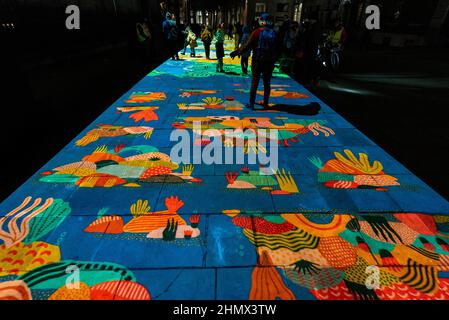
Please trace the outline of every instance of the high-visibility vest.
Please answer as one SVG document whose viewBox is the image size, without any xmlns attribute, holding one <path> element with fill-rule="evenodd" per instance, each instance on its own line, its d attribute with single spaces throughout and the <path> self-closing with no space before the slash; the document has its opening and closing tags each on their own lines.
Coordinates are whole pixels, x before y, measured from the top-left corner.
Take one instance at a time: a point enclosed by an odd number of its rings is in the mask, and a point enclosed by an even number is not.
<svg viewBox="0 0 449 320">
<path fill-rule="evenodd" d="M 343 31 L 343 29 L 339 29 L 341 30 L 335 32 L 332 34 L 331 35 L 330 40 L 333 44 L 337 44 L 340 43 Z"/>
</svg>

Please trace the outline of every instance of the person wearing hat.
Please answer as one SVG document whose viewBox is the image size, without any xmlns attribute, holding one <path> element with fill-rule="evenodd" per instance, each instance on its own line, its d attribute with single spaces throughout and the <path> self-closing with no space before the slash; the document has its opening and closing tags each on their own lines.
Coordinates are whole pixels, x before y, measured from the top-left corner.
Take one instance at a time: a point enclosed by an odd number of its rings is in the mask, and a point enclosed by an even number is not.
<svg viewBox="0 0 449 320">
<path fill-rule="evenodd" d="M 175 16 L 168 12 L 166 14 L 166 19 L 163 23 L 163 32 L 167 41 L 168 47 L 172 60 L 179 60 L 179 56 L 177 52 L 178 30 L 176 25 Z"/>
<path fill-rule="evenodd" d="M 273 23 L 269 13 L 264 13 L 260 16 L 259 23 L 260 27 L 253 31 L 246 43 L 230 54 L 232 59 L 245 53 L 251 50 L 253 51 L 252 63 L 251 67 L 252 71 L 252 82 L 250 94 L 250 101 L 248 107 L 252 109 L 261 109 L 261 106 L 255 106 L 255 102 L 257 90 L 261 77 L 262 76 L 264 84 L 264 94 L 263 107 L 266 108 L 269 106 L 269 101 L 271 90 L 271 79 L 275 64 L 278 57 L 279 47 L 278 38 L 273 28 Z"/>
</svg>

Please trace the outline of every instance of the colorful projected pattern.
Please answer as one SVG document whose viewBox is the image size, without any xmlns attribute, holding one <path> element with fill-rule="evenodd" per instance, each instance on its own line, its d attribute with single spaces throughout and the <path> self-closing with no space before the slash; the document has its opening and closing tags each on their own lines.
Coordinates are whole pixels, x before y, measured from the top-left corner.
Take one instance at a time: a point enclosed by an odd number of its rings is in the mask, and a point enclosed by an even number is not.
<svg viewBox="0 0 449 320">
<path fill-rule="evenodd" d="M 227 74 L 216 73 L 215 61 L 206 60 L 200 47 L 195 58 L 165 62 L 126 93 L 57 155 L 0 205 L 0 299 L 269 299 L 449 299 L 449 203 L 322 102 L 280 71 L 275 72 L 270 110 L 252 111 L 245 108 L 251 79 L 240 75 L 239 60 L 225 59 Z M 186 129 L 191 132 L 194 121 L 214 130 L 271 128 L 279 130 L 279 170 L 271 173 L 258 164 L 241 165 L 180 163 L 170 156 L 170 149 L 176 142 L 170 140 L 172 129 Z M 213 138 L 207 135 L 191 143 L 206 147 Z M 264 152 L 259 145 L 247 145 L 244 152 Z M 228 149 L 233 147 L 232 142 L 224 141 Z M 227 43 L 226 54 L 231 50 L 231 43 Z"/>
</svg>

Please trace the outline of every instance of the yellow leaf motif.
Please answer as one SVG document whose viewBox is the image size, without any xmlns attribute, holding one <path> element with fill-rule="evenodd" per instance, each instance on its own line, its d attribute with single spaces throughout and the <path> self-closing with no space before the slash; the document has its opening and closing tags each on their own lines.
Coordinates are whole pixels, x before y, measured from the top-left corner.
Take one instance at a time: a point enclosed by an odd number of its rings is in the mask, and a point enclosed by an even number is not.
<svg viewBox="0 0 449 320">
<path fill-rule="evenodd" d="M 336 151 L 334 154 L 337 160 L 346 165 L 350 167 L 360 171 L 367 174 L 379 174 L 383 169 L 382 165 L 378 160 L 374 161 L 372 167 L 369 162 L 368 157 L 365 153 L 359 153 L 359 159 L 357 159 L 351 151 L 345 148 L 344 152 L 348 159 L 347 159 L 342 155 Z"/>
<path fill-rule="evenodd" d="M 76 142 L 75 144 L 80 147 L 82 147 L 86 146 L 91 143 L 97 141 L 100 137 L 98 133 L 87 133 L 86 136 L 83 137 L 77 141 Z"/>
<path fill-rule="evenodd" d="M 148 139 L 152 136 L 153 130 L 149 130 L 151 131 L 146 132 L 144 136 L 144 139 L 148 140 L 146 139 Z"/>
<path fill-rule="evenodd" d="M 299 190 L 290 172 L 286 173 L 285 169 L 274 171 L 273 171 L 277 179 L 279 186 L 282 191 L 286 191 L 290 193 L 299 193 Z"/>
<path fill-rule="evenodd" d="M 108 149 L 106 145 L 104 145 L 97 147 L 94 151 L 94 153 L 104 153 L 108 152 Z"/>
<path fill-rule="evenodd" d="M 184 165 L 182 169 L 182 175 L 189 176 L 191 176 L 193 172 L 194 168 L 195 167 L 191 164 L 187 165 Z"/>
<path fill-rule="evenodd" d="M 218 105 L 222 103 L 224 101 L 220 98 L 214 97 L 208 97 L 202 100 L 206 105 Z"/>
<path fill-rule="evenodd" d="M 142 201 L 144 200 L 139 199 L 137 202 L 131 205 L 130 210 L 131 214 L 136 218 L 143 215 L 148 214 L 151 208 L 148 205 L 148 200 Z"/>
</svg>

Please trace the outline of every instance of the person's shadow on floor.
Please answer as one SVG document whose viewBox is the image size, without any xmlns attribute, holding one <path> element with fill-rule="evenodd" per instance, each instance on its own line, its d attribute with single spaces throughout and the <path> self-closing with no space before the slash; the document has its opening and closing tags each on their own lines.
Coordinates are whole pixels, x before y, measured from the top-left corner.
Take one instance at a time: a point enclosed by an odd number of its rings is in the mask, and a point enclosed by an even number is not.
<svg viewBox="0 0 449 320">
<path fill-rule="evenodd" d="M 264 111 L 268 112 L 271 111 L 275 111 L 284 112 L 297 115 L 307 115 L 311 116 L 319 114 L 320 109 L 321 111 L 321 105 L 316 102 L 312 102 L 304 105 L 281 104 L 276 104 L 264 109 L 259 111 Z"/>
</svg>

